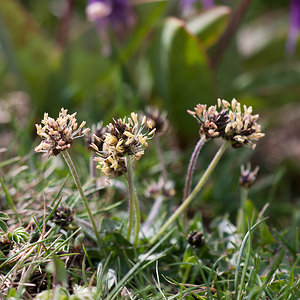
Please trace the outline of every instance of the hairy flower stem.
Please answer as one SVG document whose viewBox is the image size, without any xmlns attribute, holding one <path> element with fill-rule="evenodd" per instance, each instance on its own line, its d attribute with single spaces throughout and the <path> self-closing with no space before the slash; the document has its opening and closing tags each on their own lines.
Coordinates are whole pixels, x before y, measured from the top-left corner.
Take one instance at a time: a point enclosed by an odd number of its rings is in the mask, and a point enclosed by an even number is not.
<svg viewBox="0 0 300 300">
<path fill-rule="evenodd" d="M 245 213 L 246 208 L 245 207 L 246 201 L 248 197 L 248 188 L 244 187 L 242 187 L 241 192 L 241 216 L 242 236 L 244 237 L 246 233 L 246 223 L 245 217 L 246 211 Z"/>
<path fill-rule="evenodd" d="M 187 198 L 190 193 L 192 179 L 195 168 L 196 163 L 200 152 L 205 142 L 205 136 L 201 136 L 200 140 L 197 143 L 192 154 L 189 164 L 186 177 L 184 192 L 183 201 Z M 187 222 L 187 215 L 186 211 L 184 211 L 183 216 L 183 223 L 186 224 Z"/>
<path fill-rule="evenodd" d="M 135 217 L 135 227 L 134 244 L 136 245 L 138 241 L 139 232 L 140 224 L 140 213 L 138 201 L 135 190 L 134 185 L 133 173 L 132 162 L 130 156 L 127 156 L 126 158 L 127 174 L 127 178 L 129 190 L 129 223 L 127 236 L 128 240 L 130 238 L 131 230 L 133 222 L 133 213 L 132 211 L 134 207 Z"/>
<path fill-rule="evenodd" d="M 159 231 L 150 241 L 150 243 L 155 243 L 158 239 L 167 229 L 177 218 L 187 207 L 190 203 L 196 196 L 205 183 L 208 178 L 216 166 L 225 151 L 228 146 L 228 142 L 224 142 L 216 154 L 211 162 L 194 189 L 191 193 L 184 201 L 169 218 L 162 227 Z"/>
<path fill-rule="evenodd" d="M 89 207 L 88 202 L 85 196 L 76 170 L 72 160 L 68 152 L 69 151 L 63 151 L 62 154 L 66 162 L 73 177 L 75 183 L 80 194 L 87 212 L 90 220 L 92 224 L 93 229 L 96 236 L 97 241 L 100 251 L 101 249 L 101 241 L 99 232 L 96 224 L 92 214 Z"/>
<path fill-rule="evenodd" d="M 190 193 L 191 185 L 191 183 L 197 159 L 202 148 L 205 142 L 205 136 L 202 136 L 196 145 L 193 152 L 190 160 L 186 177 L 184 192 L 184 197 L 182 198 L 186 199 Z"/>
</svg>

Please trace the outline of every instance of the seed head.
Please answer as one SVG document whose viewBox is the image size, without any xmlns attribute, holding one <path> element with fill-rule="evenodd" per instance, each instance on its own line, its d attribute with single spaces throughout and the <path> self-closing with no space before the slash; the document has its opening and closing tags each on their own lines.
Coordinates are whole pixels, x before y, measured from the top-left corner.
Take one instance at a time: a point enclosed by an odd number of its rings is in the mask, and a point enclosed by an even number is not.
<svg viewBox="0 0 300 300">
<path fill-rule="evenodd" d="M 241 175 L 239 179 L 239 181 L 240 185 L 246 188 L 248 188 L 251 186 L 252 186 L 256 179 L 257 174 L 259 170 L 259 169 L 258 165 L 253 171 L 251 171 L 251 167 L 250 163 L 248 163 L 246 169 L 244 165 L 241 165 Z"/>
<path fill-rule="evenodd" d="M 36 152 L 43 152 L 50 156 L 57 156 L 61 152 L 65 150 L 70 148 L 72 143 L 74 139 L 84 136 L 90 129 L 88 128 L 83 129 L 86 123 L 84 120 L 79 127 L 77 121 L 75 117 L 76 113 L 69 115 L 67 109 L 62 108 L 59 114 L 59 117 L 55 120 L 48 116 L 48 112 L 44 114 L 44 119 L 40 122 L 43 124 L 36 124 L 37 133 L 42 139 L 42 141 L 35 149 Z"/>
</svg>

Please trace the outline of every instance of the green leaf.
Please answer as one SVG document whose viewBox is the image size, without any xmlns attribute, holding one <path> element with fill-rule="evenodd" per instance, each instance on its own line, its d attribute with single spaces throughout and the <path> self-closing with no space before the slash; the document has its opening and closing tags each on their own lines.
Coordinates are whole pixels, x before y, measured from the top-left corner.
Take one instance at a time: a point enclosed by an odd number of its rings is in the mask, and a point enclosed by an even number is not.
<svg viewBox="0 0 300 300">
<path fill-rule="evenodd" d="M 226 6 L 216 6 L 210 9 L 204 10 L 196 15 L 195 15 L 186 22 L 186 26 L 189 31 L 198 37 L 205 47 L 207 48 L 213 45 L 217 40 L 223 32 L 225 28 L 228 23 L 231 12 L 231 8 Z"/>
<path fill-rule="evenodd" d="M 54 254 L 52 261 L 47 265 L 46 270 L 50 273 L 54 275 L 55 275 L 56 281 L 56 283 L 62 284 L 63 286 L 67 286 L 68 278 L 67 273 L 64 262 L 55 255 Z"/>
<path fill-rule="evenodd" d="M 212 99 L 213 92 L 212 83 L 212 74 L 205 51 L 199 40 L 186 29 L 183 21 L 175 18 L 168 18 L 163 24 L 154 41 L 151 51 L 153 79 L 154 81 L 154 87 L 159 97 L 163 100 L 174 126 L 185 142 L 191 137 L 197 135 L 197 123 L 191 116 L 186 113 L 186 109 L 191 109 L 200 102 L 209 103 Z"/>
<path fill-rule="evenodd" d="M 0 228 L 3 232 L 7 232 L 8 229 L 6 223 L 2 220 L 0 218 Z"/>
<path fill-rule="evenodd" d="M 238 232 L 242 232 L 242 227 L 243 229 L 242 222 L 244 222 L 245 229 L 246 228 L 248 227 L 248 219 L 251 225 L 257 219 L 258 213 L 258 212 L 253 203 L 251 200 L 247 199 L 245 202 L 245 213 L 244 220 L 242 220 L 242 214 L 241 209 L 239 209 L 237 218 L 237 222 Z"/>
<path fill-rule="evenodd" d="M 105 219 L 102 220 L 101 227 L 101 231 L 104 232 L 112 232 L 120 229 L 121 224 L 113 220 L 105 218 Z"/>
<path fill-rule="evenodd" d="M 266 245 L 275 243 L 275 240 L 270 231 L 268 227 L 264 222 L 259 228 L 260 236 L 260 244 L 261 242 L 262 246 L 266 246 Z"/>
<path fill-rule="evenodd" d="M 9 220 L 10 219 L 8 215 L 6 213 L 0 212 L 0 219 L 3 220 Z"/>
</svg>

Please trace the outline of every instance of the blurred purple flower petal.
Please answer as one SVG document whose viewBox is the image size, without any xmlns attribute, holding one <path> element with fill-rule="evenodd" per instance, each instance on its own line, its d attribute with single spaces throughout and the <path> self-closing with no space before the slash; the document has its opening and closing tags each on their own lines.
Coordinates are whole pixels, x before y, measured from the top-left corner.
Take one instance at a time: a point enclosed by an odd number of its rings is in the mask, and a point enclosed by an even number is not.
<svg viewBox="0 0 300 300">
<path fill-rule="evenodd" d="M 87 19 L 97 25 L 102 45 L 103 54 L 107 56 L 111 53 L 111 48 L 107 30 L 109 26 L 113 29 L 118 38 L 122 40 L 128 31 L 134 24 L 135 19 L 132 7 L 128 0 L 89 0 L 86 9 Z"/>
<path fill-rule="evenodd" d="M 295 52 L 298 38 L 300 30 L 300 0 L 291 0 L 290 5 L 290 27 L 286 45 L 286 49 L 287 53 L 292 54 Z"/>
<path fill-rule="evenodd" d="M 183 13 L 186 11 L 190 11 L 192 8 L 195 2 L 200 0 L 181 0 L 180 5 L 180 7 Z M 204 9 L 212 7 L 215 5 L 214 0 L 201 0 L 202 6 Z"/>
<path fill-rule="evenodd" d="M 110 25 L 117 31 L 119 32 L 132 26 L 134 22 L 134 16 L 132 7 L 128 0 L 89 0 L 87 5 L 86 10 L 87 17 L 89 21 L 97 23 L 99 27 Z"/>
</svg>

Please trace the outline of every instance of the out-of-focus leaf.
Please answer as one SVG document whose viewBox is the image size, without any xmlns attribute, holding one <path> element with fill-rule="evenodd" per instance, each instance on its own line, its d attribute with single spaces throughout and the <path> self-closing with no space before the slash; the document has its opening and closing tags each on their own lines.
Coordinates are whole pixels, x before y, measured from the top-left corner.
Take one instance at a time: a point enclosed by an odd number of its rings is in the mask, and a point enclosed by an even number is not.
<svg viewBox="0 0 300 300">
<path fill-rule="evenodd" d="M 68 276 L 67 273 L 64 262 L 59 258 L 56 256 L 54 256 L 52 260 L 47 266 L 47 271 L 55 276 L 57 283 L 59 283 L 65 286 L 67 285 Z"/>
<path fill-rule="evenodd" d="M 253 96 L 259 97 L 263 97 L 266 99 L 271 99 L 272 101 L 263 103 L 266 107 L 268 105 L 273 107 L 275 103 L 287 104 L 285 103 L 298 100 L 299 89 L 300 67 L 296 64 L 290 64 L 283 63 L 270 66 L 264 68 L 262 63 L 262 67 L 256 70 L 246 72 L 237 77 L 233 84 L 239 93 L 247 93 Z"/>
<path fill-rule="evenodd" d="M 0 1 L 0 19 L 7 34 L 12 47 L 13 53 L 10 53 L 10 61 L 14 61 L 23 76 L 24 81 L 23 86 L 28 87 L 35 101 L 43 99 L 48 76 L 49 69 L 55 65 L 59 52 L 47 39 L 39 26 L 32 17 L 22 6 L 18 1 L 11 0 L 9 1 Z M 7 48 L 7 39 L 5 42 L 0 35 L 0 43 L 5 45 Z"/>
<path fill-rule="evenodd" d="M 258 212 L 252 201 L 251 202 L 248 198 L 245 202 L 245 211 L 244 220 L 242 220 L 242 214 L 241 209 L 239 210 L 237 218 L 237 223 L 238 231 L 241 232 L 243 227 L 242 225 L 243 223 L 241 222 L 244 222 L 244 228 L 247 228 L 248 224 L 248 222 L 251 224 L 255 222 L 257 218 L 258 214 Z"/>
<path fill-rule="evenodd" d="M 249 61 L 247 63 L 250 67 L 254 65 L 258 66 L 262 63 L 265 64 L 268 62 L 272 62 L 284 58 L 285 54 L 285 48 L 284 50 L 287 35 L 289 15 L 287 10 L 279 10 L 275 11 L 272 11 L 244 25 L 237 35 L 237 43 L 240 54 Z"/>
<path fill-rule="evenodd" d="M 265 222 L 264 224 L 263 222 L 262 226 L 259 227 L 260 237 L 260 241 L 263 246 L 274 243 L 275 241 L 275 240 Z"/>
<path fill-rule="evenodd" d="M 8 229 L 6 223 L 2 220 L 0 218 L 0 228 L 3 232 L 7 232 Z"/>
<path fill-rule="evenodd" d="M 186 113 L 186 109 L 192 109 L 197 103 L 202 102 L 207 103 L 211 102 L 213 92 L 212 89 L 212 74 L 205 51 L 198 39 L 184 28 L 184 22 L 175 18 L 168 18 L 163 24 L 154 41 L 152 51 L 152 66 L 154 82 L 154 87 L 159 96 L 163 99 L 165 106 L 169 113 L 169 117 L 173 122 L 173 124 L 182 139 L 186 141 L 191 137 L 197 134 L 197 125 L 191 116 Z"/>
<path fill-rule="evenodd" d="M 229 17 L 231 13 L 231 8 L 226 6 L 215 6 L 210 9 L 202 11 L 201 13 L 194 16 L 186 22 L 186 26 L 189 31 L 198 37 L 205 47 L 209 47 L 213 45 L 220 36 L 224 30 L 226 25 L 228 24 Z"/>
</svg>

